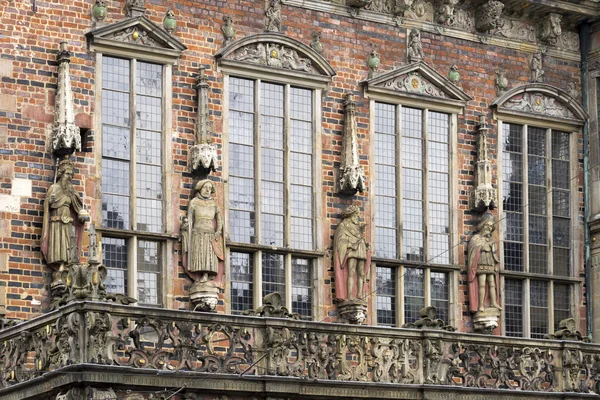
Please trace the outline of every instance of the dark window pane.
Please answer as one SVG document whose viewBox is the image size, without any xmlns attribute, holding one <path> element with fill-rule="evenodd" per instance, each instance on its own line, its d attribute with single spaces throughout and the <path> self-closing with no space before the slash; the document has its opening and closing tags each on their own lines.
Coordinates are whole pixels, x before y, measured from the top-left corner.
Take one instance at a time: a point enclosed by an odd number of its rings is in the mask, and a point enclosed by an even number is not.
<svg viewBox="0 0 600 400">
<path fill-rule="evenodd" d="M 405 304 L 404 308 L 405 316 L 405 323 L 414 322 L 420 318 L 420 310 L 425 306 L 424 291 L 424 272 L 422 269 L 408 268 L 404 268 L 404 297 Z"/>
<path fill-rule="evenodd" d="M 292 260 L 292 311 L 300 314 L 305 319 L 311 319 L 312 315 L 312 263 L 310 259 L 294 258 Z"/>
<path fill-rule="evenodd" d="M 252 254 L 231 252 L 230 257 L 231 279 L 231 306 L 232 314 L 239 314 L 244 311 L 253 308 L 253 278 L 254 274 L 253 263 L 253 258 Z"/>
<path fill-rule="evenodd" d="M 103 263 L 107 270 L 107 277 L 105 281 L 106 289 L 108 293 L 118 293 L 127 294 L 127 276 L 128 254 L 126 240 L 118 238 L 102 237 L 102 251 Z"/>
<path fill-rule="evenodd" d="M 566 319 L 571 317 L 570 304 L 570 285 L 566 284 L 560 284 L 554 283 L 554 331 L 557 331 L 561 320 Z"/>
<path fill-rule="evenodd" d="M 505 320 L 506 336 L 523 337 L 523 300 L 522 281 L 507 279 L 505 281 L 505 314 L 506 322 Z"/>
<path fill-rule="evenodd" d="M 284 255 L 276 254 L 262 253 L 262 259 L 263 297 L 270 293 L 276 292 L 280 293 L 284 303 L 285 303 L 286 294 L 285 289 L 285 270 Z"/>
<path fill-rule="evenodd" d="M 377 307 L 377 324 L 387 326 L 396 326 L 396 268 L 378 267 L 377 266 L 376 271 L 377 299 L 376 297 Z"/>
<path fill-rule="evenodd" d="M 544 281 L 532 281 L 530 283 L 530 313 L 531 335 L 532 338 L 542 338 L 549 333 L 548 320 L 548 283 Z"/>
</svg>

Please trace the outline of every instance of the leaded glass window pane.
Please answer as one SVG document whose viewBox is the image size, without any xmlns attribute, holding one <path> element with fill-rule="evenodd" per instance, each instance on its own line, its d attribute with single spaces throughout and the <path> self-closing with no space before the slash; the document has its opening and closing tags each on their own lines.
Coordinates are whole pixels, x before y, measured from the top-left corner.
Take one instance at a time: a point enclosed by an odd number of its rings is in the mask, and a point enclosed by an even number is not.
<svg viewBox="0 0 600 400">
<path fill-rule="evenodd" d="M 507 124 L 503 124 L 503 130 L 502 145 L 503 151 L 502 155 L 503 159 L 502 163 L 503 175 L 503 207 L 505 215 L 504 220 L 504 269 L 514 271 L 523 271 L 524 264 L 523 259 L 524 255 L 523 248 L 523 226 L 524 222 L 523 215 L 523 160 L 522 127 L 517 125 Z"/>
<path fill-rule="evenodd" d="M 107 270 L 107 276 L 105 282 L 107 292 L 112 293 L 126 293 L 127 283 L 127 273 L 128 257 L 127 244 L 125 239 L 106 237 L 102 237 L 102 248 L 103 264 Z"/>
<path fill-rule="evenodd" d="M 310 319 L 312 315 L 312 261 L 308 259 L 293 257 L 292 260 L 292 312 L 298 313 L 305 319 Z"/>
<path fill-rule="evenodd" d="M 160 305 L 161 293 L 160 281 L 161 267 L 161 258 L 160 243 L 154 241 L 138 240 L 137 259 L 138 272 L 137 275 L 138 297 L 139 304 Z"/>
<path fill-rule="evenodd" d="M 405 323 L 410 323 L 420 319 L 420 310 L 425 306 L 424 275 L 424 270 L 413 268 L 404 268 L 404 299 L 405 303 L 404 307 L 405 319 Z"/>
<path fill-rule="evenodd" d="M 262 256 L 263 297 L 270 293 L 276 292 L 280 293 L 285 302 L 286 294 L 285 285 L 285 270 L 284 255 L 278 254 L 263 253 Z"/>
<path fill-rule="evenodd" d="M 385 326 L 396 326 L 396 268 L 382 267 L 376 267 L 377 289 L 377 324 Z"/>
<path fill-rule="evenodd" d="M 554 331 L 558 331 L 560 321 L 571 317 L 570 302 L 571 297 L 570 294 L 570 289 L 571 285 L 567 284 L 561 284 L 555 283 L 553 288 L 554 292 Z"/>
<path fill-rule="evenodd" d="M 231 252 L 230 257 L 231 283 L 231 310 L 233 314 L 241 314 L 242 312 L 253 308 L 253 279 L 254 273 L 253 262 L 253 258 L 252 254 L 245 253 Z"/>
<path fill-rule="evenodd" d="M 434 272 L 432 271 L 430 275 L 431 304 L 437 309 L 437 317 L 447 323 L 449 320 L 449 289 L 448 274 L 441 272 Z"/>
<path fill-rule="evenodd" d="M 504 291 L 505 295 L 505 332 L 506 336 L 519 337 L 523 337 L 523 281 L 507 279 L 505 279 Z"/>
<path fill-rule="evenodd" d="M 549 334 L 548 323 L 548 283 L 544 281 L 540 281 L 530 280 L 530 310 L 531 338 L 543 338 L 545 334 Z"/>
</svg>

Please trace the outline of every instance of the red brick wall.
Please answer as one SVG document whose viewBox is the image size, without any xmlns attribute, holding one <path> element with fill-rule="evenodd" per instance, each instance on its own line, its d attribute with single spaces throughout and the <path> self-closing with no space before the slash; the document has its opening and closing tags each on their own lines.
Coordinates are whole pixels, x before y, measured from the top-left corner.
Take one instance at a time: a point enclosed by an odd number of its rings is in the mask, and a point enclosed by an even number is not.
<svg viewBox="0 0 600 400">
<path fill-rule="evenodd" d="M 33 13 L 31 2 L 0 2 L 0 194 L 10 194 L 13 178 L 32 179 L 32 196 L 20 198 L 20 212 L 0 212 L 0 253 L 8 256 L 8 263 L 0 273 L 0 285 L 7 285 L 7 317 L 28 318 L 43 311 L 47 303 L 50 270 L 41 259 L 40 244 L 43 198 L 53 179 L 53 162 L 48 149 L 49 130 L 51 126 L 57 75 L 56 54 L 60 41 L 67 40 L 72 53 L 71 72 L 78 126 L 92 129 L 94 120 L 95 58 L 86 47 L 85 34 L 94 26 L 90 16 L 92 1 L 45 0 L 37 2 L 37 12 Z M 366 192 L 352 199 L 340 198 L 336 192 L 337 169 L 339 165 L 343 124 L 343 96 L 348 90 L 360 94 L 359 82 L 366 78 L 368 71 L 366 60 L 374 43 L 381 56 L 381 71 L 405 64 L 406 28 L 371 22 L 283 5 L 283 33 L 307 44 L 311 41 L 311 32 L 321 30 L 325 51 L 323 55 L 337 72 L 323 100 L 322 140 L 323 158 L 321 165 L 323 184 L 323 229 L 327 247 L 331 246 L 334 230 L 340 220 L 340 211 L 350 203 L 361 205 L 367 217 L 371 211 Z M 176 36 L 188 47 L 173 70 L 173 141 L 169 143 L 173 156 L 176 188 L 175 207 L 183 215 L 192 192 L 192 178 L 187 172 L 187 147 L 194 143 L 194 125 L 196 117 L 196 92 L 194 87 L 199 66 L 208 67 L 212 119 L 217 133 L 216 142 L 221 150 L 222 114 L 222 76 L 215 72 L 214 54 L 222 47 L 223 38 L 220 29 L 224 14 L 233 17 L 238 38 L 262 32 L 264 25 L 264 3 L 260 0 L 219 1 L 215 0 L 155 0 L 148 2 L 146 15 L 159 26 L 168 7 L 174 9 L 178 25 Z M 495 98 L 494 71 L 499 67 L 505 67 L 511 87 L 528 82 L 530 53 L 422 32 L 425 62 L 445 76 L 453 63 L 458 65 L 462 78 L 460 87 L 473 98 L 458 119 L 459 235 L 461 241 L 457 263 L 464 266 L 466 245 L 477 219 L 468 206 L 468 193 L 473 188 L 476 151 L 476 123 L 479 114 L 486 114 L 492 122 L 489 106 Z M 76 154 L 76 188 L 83 194 L 85 206 L 89 209 L 100 201 L 99 178 L 95 170 L 94 147 L 96 133 L 91 131 L 87 150 Z M 580 81 L 578 63 L 545 56 L 546 83 L 565 89 L 569 80 Z M 366 155 L 370 153 L 368 102 L 359 95 L 357 109 L 360 153 Z M 190 283 L 178 260 L 174 288 L 175 308 L 188 308 L 187 293 Z M 122 20 L 124 0 L 109 0 L 106 24 Z M 464 304 L 467 296 L 466 275 L 463 271 L 460 280 L 460 303 Z M 470 331 L 470 315 L 465 304 L 460 331 Z M 333 284 L 329 282 L 326 289 L 327 313 L 336 309 L 331 304 Z M 333 276 L 331 258 L 325 258 L 328 283 Z M 497 138 L 497 124 L 494 120 L 490 135 L 493 146 Z M 362 162 L 368 179 L 372 175 L 366 158 Z M 99 225 L 101 216 L 92 211 L 93 220 Z M 32 306 L 32 299 L 42 302 L 42 306 Z M 584 265 L 580 259 L 574 265 Z"/>
</svg>

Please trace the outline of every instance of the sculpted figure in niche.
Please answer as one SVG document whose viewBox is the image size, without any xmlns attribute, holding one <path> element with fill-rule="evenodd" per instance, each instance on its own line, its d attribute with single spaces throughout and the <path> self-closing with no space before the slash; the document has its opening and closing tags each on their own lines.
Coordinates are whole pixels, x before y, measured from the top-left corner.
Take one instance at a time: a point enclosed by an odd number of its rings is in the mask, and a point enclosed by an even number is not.
<svg viewBox="0 0 600 400">
<path fill-rule="evenodd" d="M 55 269 L 62 271 L 69 263 L 78 261 L 70 256 L 71 245 L 70 240 L 72 227 L 75 227 L 77 254 L 80 250 L 84 223 L 90 219 L 81 199 L 72 184 L 74 166 L 70 160 L 65 159 L 60 162 L 57 173 L 56 181 L 48 190 L 44 203 L 44 209 L 41 251 L 48 265 Z"/>
<path fill-rule="evenodd" d="M 408 54 L 409 62 L 418 62 L 423 60 L 424 56 L 423 48 L 422 47 L 420 31 L 416 29 L 412 29 L 410 33 L 409 38 Z"/>
<path fill-rule="evenodd" d="M 281 0 L 269 0 L 270 7 L 266 10 L 265 15 L 266 16 L 265 23 L 265 32 L 281 32 Z"/>
<path fill-rule="evenodd" d="M 364 300 L 367 290 L 367 284 L 369 280 L 370 256 L 367 243 L 364 236 L 365 224 L 360 224 L 359 209 L 356 205 L 351 205 L 342 212 L 343 220 L 338 227 L 334 236 L 334 256 L 336 287 L 336 297 L 341 300 Z"/>
<path fill-rule="evenodd" d="M 216 201 L 211 197 L 215 190 L 214 184 L 209 179 L 205 179 L 198 182 L 195 187 L 196 193 L 196 197 L 191 200 L 188 212 L 188 222 L 190 225 L 190 230 L 189 243 L 187 243 L 188 258 L 187 268 L 189 273 L 199 273 L 194 275 L 195 282 L 206 282 L 213 279 L 217 276 L 219 268 L 218 264 L 219 260 L 223 260 L 223 250 L 222 231 L 223 225 L 221 212 Z"/>
<path fill-rule="evenodd" d="M 496 227 L 494 217 L 489 213 L 485 213 L 482 220 L 476 228 L 476 233 L 471 239 L 468 245 L 468 270 L 469 294 L 470 312 L 481 312 L 490 307 L 502 310 L 498 303 L 498 291 L 497 287 L 499 267 L 499 259 L 497 253 L 495 240 L 492 235 Z M 490 301 L 490 305 L 488 308 L 484 303 L 488 297 Z"/>
</svg>

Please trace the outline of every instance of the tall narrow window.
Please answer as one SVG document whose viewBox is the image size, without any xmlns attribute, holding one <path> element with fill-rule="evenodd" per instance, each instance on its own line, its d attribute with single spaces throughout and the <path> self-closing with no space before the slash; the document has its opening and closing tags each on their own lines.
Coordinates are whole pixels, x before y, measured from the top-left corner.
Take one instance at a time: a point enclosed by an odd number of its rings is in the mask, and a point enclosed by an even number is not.
<svg viewBox="0 0 600 400">
<path fill-rule="evenodd" d="M 147 233 L 164 233 L 163 218 L 163 163 L 162 159 L 163 127 L 163 66 L 135 60 L 102 56 L 102 224 L 104 228 L 102 246 L 108 270 L 107 287 L 108 291 L 127 292 L 142 304 L 161 305 L 162 243 Z M 130 278 L 135 280 L 134 290 L 129 286 Z"/>
<path fill-rule="evenodd" d="M 503 234 L 504 270 L 519 273 L 519 279 L 505 279 L 505 331 L 508 336 L 523 336 L 535 338 L 542 338 L 556 327 L 559 321 L 571 315 L 570 304 L 571 283 L 564 278 L 571 276 L 571 213 L 570 134 L 545 128 L 504 123 L 502 127 L 502 211 L 505 216 L 501 221 Z M 524 306 L 528 309 L 529 319 L 525 320 Z"/>
<path fill-rule="evenodd" d="M 374 119 L 375 171 L 375 203 L 376 258 L 378 269 L 378 288 L 396 288 L 385 282 L 390 275 L 386 271 L 391 267 L 403 267 L 404 274 L 396 274 L 404 291 L 404 298 L 396 298 L 395 292 L 387 291 L 377 296 L 378 324 L 390 325 L 390 311 L 398 306 L 402 310 L 403 320 L 397 321 L 400 325 L 413 322 L 420 318 L 420 310 L 426 305 L 436 306 L 440 317 L 449 318 L 449 296 L 448 273 L 421 267 L 423 263 L 449 266 L 451 262 L 450 245 L 450 115 L 436 111 L 376 102 Z M 421 268 L 412 268 L 410 264 L 419 264 Z M 390 302 L 396 303 L 393 308 L 389 306 Z"/>
<path fill-rule="evenodd" d="M 254 283 L 260 283 L 260 297 L 276 291 L 281 294 L 287 307 L 307 318 L 312 318 L 312 287 L 314 258 L 309 255 L 316 250 L 314 232 L 313 137 L 314 126 L 313 115 L 314 91 L 287 85 L 254 80 L 229 77 L 229 193 L 230 231 L 232 254 L 230 262 L 232 270 L 240 265 L 236 248 L 251 244 L 257 245 L 253 253 L 246 253 L 253 261 L 255 276 Z M 236 282 L 236 287 L 245 287 L 241 296 L 239 288 L 232 292 L 232 312 L 238 312 L 249 303 L 256 304 L 257 288 L 247 290 L 248 281 L 242 285 L 241 280 Z"/>
</svg>

